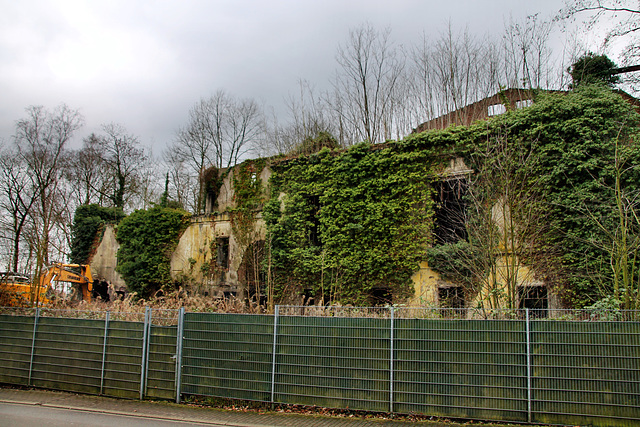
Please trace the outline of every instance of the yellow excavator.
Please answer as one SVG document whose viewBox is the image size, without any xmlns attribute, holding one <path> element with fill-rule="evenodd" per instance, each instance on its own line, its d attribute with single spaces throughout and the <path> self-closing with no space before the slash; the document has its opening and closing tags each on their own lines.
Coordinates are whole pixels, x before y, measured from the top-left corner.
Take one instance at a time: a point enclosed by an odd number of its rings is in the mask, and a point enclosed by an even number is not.
<svg viewBox="0 0 640 427">
<path fill-rule="evenodd" d="M 66 282 L 78 284 L 78 297 L 84 301 L 90 301 L 92 296 L 94 280 L 89 265 L 55 263 L 48 266 L 40 275 L 37 283 L 32 283 L 27 276 L 10 272 L 0 273 L 0 305 L 7 306 L 38 306 L 50 304 L 53 294 L 52 282 Z"/>
</svg>

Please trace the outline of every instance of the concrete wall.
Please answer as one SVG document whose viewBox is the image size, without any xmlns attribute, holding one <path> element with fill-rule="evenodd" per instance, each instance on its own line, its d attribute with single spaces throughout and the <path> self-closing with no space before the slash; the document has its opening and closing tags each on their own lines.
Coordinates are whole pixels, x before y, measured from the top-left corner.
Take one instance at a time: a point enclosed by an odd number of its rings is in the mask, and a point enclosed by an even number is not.
<svg viewBox="0 0 640 427">
<path fill-rule="evenodd" d="M 192 218 L 192 223 L 184 232 L 170 260 L 172 279 L 181 283 L 191 292 L 217 297 L 233 295 L 239 298 L 247 297 L 246 283 L 242 283 L 239 277 L 247 244 L 265 239 L 266 229 L 259 212 L 253 229 L 243 245 L 234 236 L 230 215 L 224 211 L 235 207 L 233 184 L 233 171 L 230 171 L 223 181 L 216 203 L 207 201 L 207 215 Z M 101 242 L 91 261 L 91 266 L 96 275 L 112 284 L 115 290 L 124 289 L 126 284 L 115 270 L 117 260 L 116 256 L 119 245 L 115 239 L 115 231 L 113 226 L 108 226 Z M 439 289 L 456 285 L 444 280 L 424 260 L 412 278 L 415 292 L 414 297 L 406 303 L 413 306 L 440 306 Z M 444 178 L 460 176 L 473 172 L 459 159 L 451 161 L 442 174 Z M 538 286 L 543 284 L 536 280 L 526 266 L 521 266 L 518 273 L 520 286 Z M 218 265 L 217 255 L 219 239 L 228 239 L 228 264 L 225 268 Z M 271 172 L 266 167 L 259 175 L 266 189 Z M 484 295 L 481 291 L 474 299 L 465 302 L 468 307 L 474 306 L 481 302 Z M 557 308 L 558 300 L 548 288 L 549 308 Z M 498 261 L 497 272 L 499 276 L 505 268 L 506 262 L 503 256 Z M 498 218 L 496 213 L 494 220 Z"/>
<path fill-rule="evenodd" d="M 234 235 L 230 215 L 225 211 L 236 206 L 233 188 L 233 169 L 224 178 L 216 201 L 207 200 L 207 214 L 193 217 L 191 223 L 183 233 L 175 250 L 171 256 L 170 263 L 172 279 L 183 284 L 191 292 L 218 297 L 234 295 L 241 299 L 246 297 L 245 284 L 239 282 L 238 276 L 247 244 L 265 239 L 266 229 L 259 213 L 252 231 L 248 233 L 248 243 L 241 244 Z M 116 240 L 114 227 L 110 225 L 106 228 L 103 238 L 90 262 L 91 268 L 95 275 L 111 284 L 115 291 L 127 289 L 125 282 L 115 270 L 117 263 L 117 252 L 120 246 Z M 217 249 L 220 239 L 228 239 L 228 265 L 224 267 L 219 266 L 217 260 Z M 268 168 L 263 168 L 258 177 L 266 190 L 271 172 Z"/>
<path fill-rule="evenodd" d="M 116 234 L 114 225 L 106 225 L 102 239 L 95 252 L 90 260 L 90 264 L 93 276 L 100 279 L 105 280 L 113 287 L 114 291 L 125 290 L 126 286 L 125 282 L 115 269 L 117 261 L 117 252 L 120 246 L 116 239 Z"/>
</svg>

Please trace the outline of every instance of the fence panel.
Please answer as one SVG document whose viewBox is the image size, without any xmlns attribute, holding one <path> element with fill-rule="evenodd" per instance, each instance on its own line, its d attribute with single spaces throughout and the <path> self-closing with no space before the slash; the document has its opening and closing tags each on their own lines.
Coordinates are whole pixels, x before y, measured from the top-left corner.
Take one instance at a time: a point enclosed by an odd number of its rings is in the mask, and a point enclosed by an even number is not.
<svg viewBox="0 0 640 427">
<path fill-rule="evenodd" d="M 618 425 L 638 425 L 640 418 L 640 322 L 618 322 L 532 321 L 532 387 L 534 422 L 605 426 Z"/>
<path fill-rule="evenodd" d="M 281 403 L 315 405 L 336 408 L 345 408 L 374 411 L 390 411 L 390 319 L 280 316 L 278 326 L 275 377 L 275 401 Z"/>
<path fill-rule="evenodd" d="M 184 319 L 184 330 L 181 385 L 181 393 L 188 394 L 261 401 L 269 401 L 271 397 L 271 386 L 274 316 L 206 313 L 186 313 Z"/>
<path fill-rule="evenodd" d="M 110 321 L 107 339 L 107 351 L 105 363 L 103 394 L 111 396 L 134 399 L 139 397 L 142 367 L 143 337 L 145 324 L 141 322 L 118 320 Z"/>
<path fill-rule="evenodd" d="M 176 357 L 176 348 L 177 326 L 160 326 L 152 325 L 149 346 L 149 357 L 147 375 L 147 380 L 145 396 L 150 398 L 163 399 L 175 399 L 176 393 L 175 381 Z"/>
<path fill-rule="evenodd" d="M 74 319 L 72 313 L 43 309 L 16 310 L 4 309 L 0 316 L 0 382 L 136 399 L 142 396 L 178 400 L 176 381 L 182 381 L 182 394 L 365 410 L 506 421 L 607 426 L 637 425 L 640 419 L 640 327 L 637 317 L 613 322 L 578 314 L 563 315 L 563 320 L 533 319 L 510 312 L 508 317 L 491 314 L 491 320 L 477 320 L 471 316 L 445 319 L 444 313 L 413 309 L 282 308 L 276 316 L 190 313 L 176 317 L 177 311 L 147 312 L 146 323 L 134 313 L 79 312 Z M 179 332 L 182 331 L 182 359 L 177 361 Z"/>
<path fill-rule="evenodd" d="M 527 370 L 525 321 L 473 320 L 396 319 L 394 405 L 396 411 L 402 413 L 419 413 L 438 416 L 510 421 L 527 421 Z"/>
<path fill-rule="evenodd" d="M 35 316 L 21 315 L 0 314 L 0 382 L 3 383 L 19 385 L 28 385 L 29 379 L 32 344 L 34 328 Z"/>
<path fill-rule="evenodd" d="M 38 322 L 31 380 L 31 386 L 92 394 L 99 394 L 104 343 L 104 320 L 80 319 L 57 317 L 39 317 Z"/>
</svg>

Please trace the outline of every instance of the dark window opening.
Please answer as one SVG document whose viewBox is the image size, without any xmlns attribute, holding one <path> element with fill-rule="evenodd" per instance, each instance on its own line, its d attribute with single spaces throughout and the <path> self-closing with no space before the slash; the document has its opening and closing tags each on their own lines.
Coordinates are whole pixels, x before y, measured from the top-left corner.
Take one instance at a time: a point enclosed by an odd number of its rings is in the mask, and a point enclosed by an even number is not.
<svg viewBox="0 0 640 427">
<path fill-rule="evenodd" d="M 216 239 L 217 248 L 217 252 L 216 259 L 217 266 L 223 269 L 229 269 L 229 239 L 230 238 L 226 237 Z"/>
<path fill-rule="evenodd" d="M 235 291 L 223 291 L 223 297 L 226 301 L 227 300 L 235 299 L 237 294 Z"/>
<path fill-rule="evenodd" d="M 389 305 L 392 304 L 392 295 L 389 289 L 385 288 L 376 288 L 371 290 L 370 297 L 373 306 Z"/>
<path fill-rule="evenodd" d="M 320 222 L 318 216 L 321 207 L 319 195 L 307 196 L 307 201 L 309 208 L 309 215 L 307 219 L 308 223 L 307 233 L 310 246 L 323 246 L 319 234 Z"/>
<path fill-rule="evenodd" d="M 464 287 L 443 287 L 438 289 L 438 294 L 439 306 L 445 310 L 440 311 L 442 316 L 448 318 L 453 318 L 464 317 L 465 313 L 465 302 Z"/>
<path fill-rule="evenodd" d="M 529 314 L 533 317 L 547 317 L 548 313 L 548 297 L 547 288 L 544 286 L 524 286 L 518 288 L 519 300 L 519 309 L 528 309 L 532 310 Z"/>
<path fill-rule="evenodd" d="M 434 235 L 436 244 L 440 244 L 455 243 L 461 240 L 467 240 L 466 219 L 466 204 L 465 197 L 468 187 L 468 180 L 465 178 L 443 180 L 435 185 L 435 198 L 436 205 L 434 221 Z"/>
<path fill-rule="evenodd" d="M 463 287 L 444 287 L 438 289 L 439 306 L 443 308 L 451 308 L 458 309 L 465 308 L 465 304 L 464 291 Z"/>
</svg>

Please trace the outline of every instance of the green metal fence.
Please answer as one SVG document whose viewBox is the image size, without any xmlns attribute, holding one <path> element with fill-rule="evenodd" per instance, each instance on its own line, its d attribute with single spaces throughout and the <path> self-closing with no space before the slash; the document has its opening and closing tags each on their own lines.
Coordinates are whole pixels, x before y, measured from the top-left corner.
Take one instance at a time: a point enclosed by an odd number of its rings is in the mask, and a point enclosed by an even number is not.
<svg viewBox="0 0 640 427">
<path fill-rule="evenodd" d="M 381 412 L 414 413 L 434 416 L 539 423 L 610 426 L 640 425 L 640 313 L 628 313 L 615 320 L 601 313 L 548 311 L 549 318 L 541 319 L 528 311 L 492 313 L 401 308 L 343 308 L 277 307 L 275 315 L 250 315 L 148 310 L 142 319 L 115 313 L 86 313 L 80 319 L 39 309 L 23 313 L 0 314 L 0 382 L 129 398 L 179 399 L 186 394 L 277 403 L 310 405 Z"/>
<path fill-rule="evenodd" d="M 181 393 L 260 401 L 270 401 L 271 395 L 274 325 L 272 316 L 233 314 L 218 314 L 186 313 L 184 321 L 184 336 L 183 341 Z"/>
<path fill-rule="evenodd" d="M 177 329 L 178 311 L 147 311 L 142 319 L 140 315 L 128 313 L 92 312 L 38 309 L 4 309 L 0 317 L 0 356 L 2 360 L 0 367 L 0 382 L 4 383 L 126 398 L 153 398 L 176 399 L 176 350 L 178 346 Z"/>
</svg>

